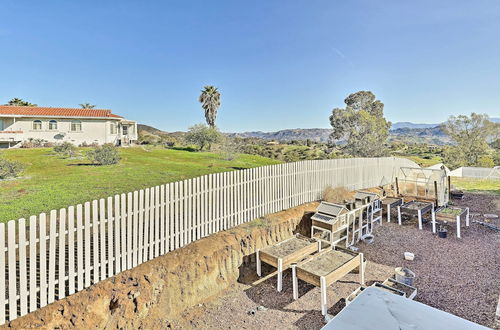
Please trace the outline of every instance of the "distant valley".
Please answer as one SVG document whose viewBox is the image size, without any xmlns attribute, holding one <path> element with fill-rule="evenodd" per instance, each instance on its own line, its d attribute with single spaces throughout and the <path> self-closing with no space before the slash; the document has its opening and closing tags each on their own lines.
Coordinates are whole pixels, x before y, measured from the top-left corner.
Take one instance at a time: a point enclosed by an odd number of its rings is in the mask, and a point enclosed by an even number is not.
<svg viewBox="0 0 500 330">
<path fill-rule="evenodd" d="M 400 141 L 410 143 L 426 143 L 440 145 L 451 144 L 449 137 L 444 132 L 442 128 L 442 124 L 426 124 L 406 122 L 397 122 L 392 124 L 389 139 L 391 141 Z M 331 129 L 325 128 L 312 128 L 304 129 L 298 128 L 296 129 L 288 129 L 271 132 L 254 131 L 237 133 L 227 133 L 228 136 L 246 138 L 258 138 L 268 140 L 284 141 L 303 140 L 310 140 L 324 143 L 328 142 L 329 136 L 331 133 Z M 182 135 L 182 132 L 167 133 L 149 126 L 143 125 L 139 125 L 139 129 L 147 132 L 150 134 L 155 134 L 159 135 L 163 134 Z M 500 122 L 500 118 L 489 118 L 494 122 Z"/>
</svg>

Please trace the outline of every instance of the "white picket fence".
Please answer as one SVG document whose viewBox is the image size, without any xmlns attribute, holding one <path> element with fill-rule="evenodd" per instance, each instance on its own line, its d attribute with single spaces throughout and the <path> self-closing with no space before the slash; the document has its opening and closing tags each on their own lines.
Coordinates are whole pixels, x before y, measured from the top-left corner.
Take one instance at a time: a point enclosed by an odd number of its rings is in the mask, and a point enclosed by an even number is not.
<svg viewBox="0 0 500 330">
<path fill-rule="evenodd" d="M 52 211 L 25 219 L 0 224 L 0 249 L 5 252 L 0 254 L 0 324 L 26 314 L 117 274 L 204 237 L 265 215 L 318 199 L 326 186 L 343 186 L 349 189 L 359 189 L 392 182 L 402 166 L 418 166 L 408 159 L 388 158 L 319 160 L 275 165 L 230 172 L 212 174 L 132 192 Z"/>
</svg>

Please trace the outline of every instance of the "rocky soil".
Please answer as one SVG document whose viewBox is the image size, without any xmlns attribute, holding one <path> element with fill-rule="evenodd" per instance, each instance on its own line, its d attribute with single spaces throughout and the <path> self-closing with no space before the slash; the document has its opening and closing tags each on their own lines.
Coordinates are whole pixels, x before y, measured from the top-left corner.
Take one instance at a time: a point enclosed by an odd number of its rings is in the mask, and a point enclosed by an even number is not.
<svg viewBox="0 0 500 330">
<path fill-rule="evenodd" d="M 397 222 L 385 223 L 374 231 L 375 239 L 372 244 L 361 243 L 357 245 L 369 261 L 367 268 L 367 284 L 371 285 L 375 281 L 382 281 L 393 274 L 395 267 L 404 266 L 416 273 L 415 285 L 418 289 L 416 300 L 486 326 L 494 327 L 495 312 L 500 292 L 500 234 L 473 222 L 469 228 L 462 228 L 462 239 L 456 239 L 454 229 L 450 226 L 448 238 L 442 239 L 431 233 L 431 223 L 425 224 L 424 230 L 418 231 L 417 220 L 404 222 L 404 226 L 399 226 Z M 276 292 L 276 276 L 257 284 L 251 284 L 257 280 L 254 261 L 249 259 L 242 269 L 238 283 L 232 286 L 221 299 L 206 301 L 185 311 L 171 324 L 173 328 L 224 329 L 320 329 L 325 323 L 320 311 L 320 289 L 299 280 L 299 299 L 295 302 L 292 297 L 291 276 L 290 270 L 284 273 L 283 292 Z M 345 299 L 358 285 L 358 274 L 349 274 L 343 279 L 328 288 L 329 314 L 336 315 L 345 305 Z M 454 201 L 455 206 L 470 207 L 472 213 L 493 213 L 500 214 L 500 196 L 468 193 L 462 201 Z M 414 252 L 415 261 L 404 261 L 405 251 Z M 471 219 L 484 221 L 484 218 L 476 215 Z M 272 267 L 267 267 L 267 273 L 273 271 Z M 495 223 L 500 226 L 498 218 Z"/>
</svg>

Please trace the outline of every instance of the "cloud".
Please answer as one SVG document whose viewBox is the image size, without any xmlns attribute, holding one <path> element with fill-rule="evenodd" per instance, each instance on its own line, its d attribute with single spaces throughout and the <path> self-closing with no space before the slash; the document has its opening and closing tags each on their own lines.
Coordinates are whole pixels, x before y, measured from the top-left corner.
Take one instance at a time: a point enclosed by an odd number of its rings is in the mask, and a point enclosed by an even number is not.
<svg viewBox="0 0 500 330">
<path fill-rule="evenodd" d="M 348 63 L 351 67 L 353 67 L 355 66 L 353 62 L 339 49 L 335 47 L 332 47 L 333 51 L 342 59 Z"/>
</svg>

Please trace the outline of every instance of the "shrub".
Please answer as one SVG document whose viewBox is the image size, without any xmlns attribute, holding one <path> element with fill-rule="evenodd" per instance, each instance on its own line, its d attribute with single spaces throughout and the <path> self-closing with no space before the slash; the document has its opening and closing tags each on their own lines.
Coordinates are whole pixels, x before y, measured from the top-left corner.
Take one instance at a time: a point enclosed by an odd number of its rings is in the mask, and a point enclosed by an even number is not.
<svg viewBox="0 0 500 330">
<path fill-rule="evenodd" d="M 69 142 L 63 142 L 62 144 L 56 145 L 53 149 L 53 151 L 59 155 L 66 157 L 75 157 L 78 152 L 78 148 L 77 150 L 76 146 Z"/>
<path fill-rule="evenodd" d="M 0 157 L 0 179 L 5 179 L 17 177 L 22 170 L 24 169 L 24 165 L 18 162 L 6 160 L 7 159 L 1 159 Z"/>
<path fill-rule="evenodd" d="M 34 148 L 51 147 L 53 144 L 47 141 L 48 140 L 30 138 L 29 139 L 25 141 L 21 144 L 21 148 Z"/>
<path fill-rule="evenodd" d="M 322 195 L 322 199 L 327 202 L 336 203 L 344 203 L 344 200 L 346 200 L 350 199 L 350 195 L 349 191 L 345 188 L 343 187 L 333 188 L 329 186 L 325 188 Z"/>
<path fill-rule="evenodd" d="M 87 152 L 87 158 L 95 164 L 100 165 L 111 165 L 116 164 L 120 161 L 120 157 L 119 152 L 117 147 L 111 144 L 103 144 L 105 145 L 95 147 L 95 148 Z"/>
<path fill-rule="evenodd" d="M 200 151 L 205 147 L 209 147 L 206 149 L 210 150 L 213 144 L 221 143 L 225 140 L 223 134 L 219 132 L 216 128 L 209 127 L 203 124 L 198 124 L 189 128 L 189 130 L 184 139 L 189 143 L 191 143 L 198 146 Z"/>
</svg>

